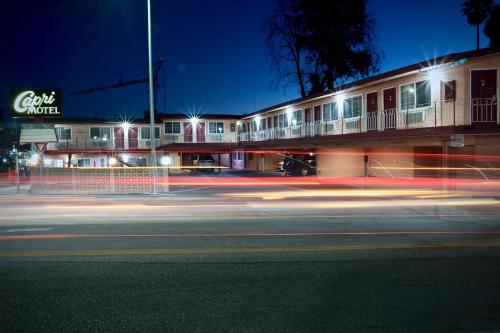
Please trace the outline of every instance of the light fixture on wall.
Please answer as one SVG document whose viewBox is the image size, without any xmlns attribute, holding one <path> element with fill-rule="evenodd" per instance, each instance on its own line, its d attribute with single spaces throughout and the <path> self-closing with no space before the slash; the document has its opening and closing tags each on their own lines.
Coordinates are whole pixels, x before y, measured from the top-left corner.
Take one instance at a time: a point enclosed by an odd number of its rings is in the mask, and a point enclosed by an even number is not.
<svg viewBox="0 0 500 333">
<path fill-rule="evenodd" d="M 192 125 L 196 125 L 199 121 L 199 118 L 196 116 L 191 116 L 189 119 Z"/>
<path fill-rule="evenodd" d="M 445 77 L 443 69 L 441 66 L 434 66 L 427 69 L 424 73 L 424 74 L 429 82 L 430 80 L 431 87 L 436 87 L 440 85 L 441 81 L 445 81 Z"/>
</svg>

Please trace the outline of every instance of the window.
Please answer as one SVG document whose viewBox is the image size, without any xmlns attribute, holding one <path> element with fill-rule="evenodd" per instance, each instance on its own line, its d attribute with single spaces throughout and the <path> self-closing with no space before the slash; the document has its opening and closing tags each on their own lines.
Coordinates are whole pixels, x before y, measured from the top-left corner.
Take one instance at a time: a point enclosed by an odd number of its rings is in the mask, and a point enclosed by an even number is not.
<svg viewBox="0 0 500 333">
<path fill-rule="evenodd" d="M 338 119 L 338 109 L 336 101 L 331 103 L 329 103 L 323 104 L 323 120 L 326 121 L 333 121 Z"/>
<path fill-rule="evenodd" d="M 110 128 L 108 127 L 91 127 L 90 130 L 90 137 L 95 140 L 106 140 L 110 138 L 111 134 Z"/>
<path fill-rule="evenodd" d="M 82 159 L 77 159 L 77 166 L 80 167 L 90 167 L 91 165 L 90 159 L 89 158 L 86 158 Z"/>
<path fill-rule="evenodd" d="M 257 122 L 256 120 L 252 120 L 251 124 L 252 128 L 251 127 L 252 132 L 257 132 Z"/>
<path fill-rule="evenodd" d="M 71 131 L 71 127 L 56 127 L 56 133 L 58 141 L 60 141 L 71 140 L 71 136 L 72 132 Z"/>
<path fill-rule="evenodd" d="M 427 80 L 425 81 L 421 81 L 416 83 L 416 106 L 419 107 L 426 107 L 431 105 L 431 87 L 430 82 L 431 81 Z"/>
<path fill-rule="evenodd" d="M 262 118 L 260 119 L 259 130 L 261 131 L 266 130 L 267 123 L 266 122 L 266 118 Z"/>
<path fill-rule="evenodd" d="M 362 112 L 362 96 L 358 96 L 350 98 L 344 100 L 344 118 L 348 118 L 361 116 Z"/>
<path fill-rule="evenodd" d="M 455 80 L 453 80 L 445 83 L 445 91 L 444 96 L 445 94 L 445 100 L 448 101 L 454 100 L 456 97 L 455 89 L 456 85 Z"/>
<path fill-rule="evenodd" d="M 241 151 L 236 151 L 232 153 L 232 157 L 234 161 L 235 160 L 242 161 L 243 159 L 243 152 Z"/>
<path fill-rule="evenodd" d="M 209 133 L 213 134 L 220 133 L 224 133 L 224 123 L 222 122 L 209 122 Z"/>
<path fill-rule="evenodd" d="M 302 125 L 302 112 L 301 110 L 297 110 L 292 113 L 292 125 L 294 126 L 298 126 Z"/>
<path fill-rule="evenodd" d="M 231 132 L 235 132 L 236 130 L 236 123 L 230 123 L 230 130 Z"/>
<path fill-rule="evenodd" d="M 286 114 L 280 114 L 278 117 L 278 122 L 279 128 L 283 128 L 287 127 Z"/>
<path fill-rule="evenodd" d="M 180 134 L 181 130 L 181 127 L 180 122 L 166 122 L 164 123 L 165 127 L 165 134 L 169 135 L 170 134 Z"/>
<path fill-rule="evenodd" d="M 150 127 L 141 127 L 140 130 L 140 139 L 143 140 L 150 140 Z M 155 140 L 159 140 L 160 138 L 160 127 L 158 126 L 156 127 L 155 128 Z"/>
<path fill-rule="evenodd" d="M 431 105 L 431 89 L 429 80 L 415 82 L 401 86 L 401 110 L 413 109 L 416 107 L 425 107 Z"/>
</svg>

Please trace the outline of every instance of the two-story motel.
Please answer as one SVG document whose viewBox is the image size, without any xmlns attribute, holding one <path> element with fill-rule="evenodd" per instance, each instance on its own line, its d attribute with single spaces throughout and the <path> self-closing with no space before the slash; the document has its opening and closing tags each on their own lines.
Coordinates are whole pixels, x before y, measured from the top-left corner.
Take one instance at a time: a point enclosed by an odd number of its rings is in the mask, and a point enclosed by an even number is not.
<svg viewBox="0 0 500 333">
<path fill-rule="evenodd" d="M 425 174 L 418 166 L 435 167 L 451 167 L 456 161 L 449 156 L 474 155 L 478 157 L 467 162 L 471 168 L 482 163 L 481 156 L 500 155 L 500 113 L 498 103 L 499 90 L 500 50 L 491 48 L 448 55 L 394 70 L 344 85 L 337 89 L 290 101 L 241 116 L 216 114 L 193 117 L 182 115 L 162 114 L 157 119 L 157 128 L 154 134 L 160 160 L 162 156 L 169 156 L 168 160 L 171 165 L 191 165 L 197 154 L 210 152 L 220 165 L 238 169 L 273 170 L 285 151 L 316 154 L 318 174 L 328 176 L 417 176 Z M 53 122 L 59 142 L 48 145 L 44 161 L 46 166 L 60 167 L 69 166 L 149 165 L 150 131 L 147 120 L 128 122 L 68 120 Z"/>
</svg>

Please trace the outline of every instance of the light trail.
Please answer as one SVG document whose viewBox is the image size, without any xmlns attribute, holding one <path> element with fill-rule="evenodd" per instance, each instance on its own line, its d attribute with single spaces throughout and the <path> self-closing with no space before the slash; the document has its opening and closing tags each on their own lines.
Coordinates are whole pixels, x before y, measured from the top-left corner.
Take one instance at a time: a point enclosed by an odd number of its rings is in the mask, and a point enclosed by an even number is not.
<svg viewBox="0 0 500 333">
<path fill-rule="evenodd" d="M 285 233 L 262 233 L 258 232 L 246 233 L 194 233 L 152 234 L 47 234 L 25 235 L 0 235 L 0 241 L 33 240 L 56 239 L 83 238 L 254 238 L 263 237 L 267 238 L 278 237 L 284 237 L 288 238 L 295 237 L 333 237 L 356 236 L 360 237 L 371 236 L 400 236 L 423 235 L 500 235 L 500 230 L 496 231 L 446 231 L 384 231 L 378 232 L 374 231 L 358 232 L 307 232 Z"/>
<path fill-rule="evenodd" d="M 8 251 L 0 252 L 0 257 L 4 258 L 15 257 L 37 257 L 70 256 L 97 256 L 120 255 L 158 255 L 201 254 L 231 254 L 252 253 L 256 254 L 261 253 L 290 253 L 313 252 L 359 251 L 382 250 L 426 249 L 461 248 L 496 248 L 500 247 L 500 242 L 451 242 L 449 243 L 433 243 L 429 244 L 415 243 L 372 244 L 366 245 L 341 245 L 327 246 L 305 247 L 273 247 L 251 248 L 191 248 L 177 249 L 173 248 L 161 249 L 122 249 L 114 250 L 110 249 L 106 250 L 68 250 L 46 251 Z"/>
</svg>

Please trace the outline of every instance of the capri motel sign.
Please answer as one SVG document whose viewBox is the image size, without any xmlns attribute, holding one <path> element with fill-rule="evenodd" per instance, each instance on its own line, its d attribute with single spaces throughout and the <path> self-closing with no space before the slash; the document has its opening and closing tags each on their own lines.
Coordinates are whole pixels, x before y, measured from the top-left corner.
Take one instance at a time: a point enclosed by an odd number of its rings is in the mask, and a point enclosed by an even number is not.
<svg viewBox="0 0 500 333">
<path fill-rule="evenodd" d="M 60 90 L 54 89 L 28 89 L 24 90 L 12 90 L 12 115 L 15 117 L 29 117 L 38 118 L 63 117 L 63 111 L 61 99 L 61 94 Z"/>
</svg>

